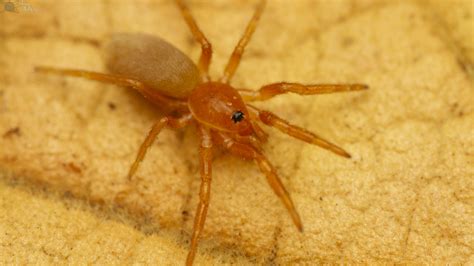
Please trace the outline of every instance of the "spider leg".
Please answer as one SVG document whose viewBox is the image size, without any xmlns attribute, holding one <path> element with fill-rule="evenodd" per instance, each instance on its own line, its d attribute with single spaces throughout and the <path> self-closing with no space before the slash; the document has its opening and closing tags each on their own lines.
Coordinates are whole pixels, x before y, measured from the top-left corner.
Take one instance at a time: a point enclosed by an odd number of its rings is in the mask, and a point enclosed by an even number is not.
<svg viewBox="0 0 474 266">
<path fill-rule="evenodd" d="M 316 145 L 321 147 L 343 157 L 350 158 L 351 156 L 348 152 L 311 132 L 308 131 L 300 127 L 291 124 L 283 119 L 268 111 L 261 110 L 251 105 L 247 105 L 250 111 L 254 113 L 254 117 L 255 116 L 266 125 L 274 127 L 284 133 L 308 143 Z"/>
<path fill-rule="evenodd" d="M 262 101 L 267 100 L 273 97 L 278 95 L 283 94 L 290 92 L 302 95 L 327 94 L 329 93 L 344 92 L 365 90 L 369 87 L 364 84 L 324 84 L 306 85 L 295 83 L 291 83 L 281 82 L 266 85 L 261 87 L 258 91 L 247 89 L 238 89 L 238 91 L 242 96 L 245 101 Z"/>
<path fill-rule="evenodd" d="M 66 76 L 70 76 L 79 77 L 100 82 L 109 83 L 121 86 L 130 87 L 141 93 L 144 97 L 148 99 L 157 105 L 167 105 L 173 107 L 173 105 L 177 109 L 187 109 L 185 102 L 180 101 L 169 98 L 148 87 L 143 83 L 137 80 L 118 75 L 106 74 L 89 71 L 61 68 L 56 68 L 43 66 L 35 67 L 35 71 L 43 73 L 49 73 Z"/>
<path fill-rule="evenodd" d="M 257 8 L 245 31 L 244 35 L 242 36 L 234 50 L 228 62 L 226 67 L 222 79 L 221 77 L 221 82 L 225 83 L 229 83 L 235 72 L 239 64 L 241 59 L 244 52 L 245 47 L 250 40 L 256 28 L 258 22 L 264 9 L 267 0 L 261 0 L 257 7 Z"/>
<path fill-rule="evenodd" d="M 177 129 L 181 128 L 187 125 L 192 119 L 192 114 L 187 114 L 177 119 L 169 116 L 161 118 L 160 120 L 155 123 L 149 132 L 147 136 L 141 145 L 139 149 L 138 153 L 134 162 L 131 166 L 128 174 L 128 178 L 130 181 L 133 175 L 134 175 L 145 155 L 151 145 L 163 128 L 163 127 L 168 126 L 172 128 Z"/>
<path fill-rule="evenodd" d="M 247 159 L 252 159 L 256 162 L 259 167 L 261 171 L 265 175 L 268 182 L 271 187 L 276 194 L 282 201 L 284 205 L 287 209 L 294 223 L 299 231 L 303 231 L 302 223 L 299 215 L 288 192 L 284 187 L 274 168 L 265 156 L 260 152 L 251 146 L 247 144 L 236 142 L 230 137 L 223 133 L 219 132 L 217 134 L 218 138 L 217 139 L 221 144 L 225 148 L 229 150 L 232 154 L 243 157 Z"/>
<path fill-rule="evenodd" d="M 209 66 L 211 61 L 212 53 L 212 46 L 200 29 L 197 24 L 190 12 L 190 11 L 186 5 L 182 0 L 175 0 L 181 12 L 193 35 L 196 41 L 200 43 L 202 52 L 199 60 L 198 67 L 201 73 L 203 81 L 209 81 Z"/>
<path fill-rule="evenodd" d="M 209 129 L 199 126 L 201 137 L 200 154 L 201 178 L 200 193 L 199 195 L 200 199 L 195 216 L 194 225 L 191 243 L 191 247 L 186 260 L 186 265 L 192 265 L 197 249 L 197 244 L 205 222 L 209 205 L 210 199 L 210 195 L 212 175 L 212 152 L 213 146 L 212 139 L 210 134 Z"/>
</svg>

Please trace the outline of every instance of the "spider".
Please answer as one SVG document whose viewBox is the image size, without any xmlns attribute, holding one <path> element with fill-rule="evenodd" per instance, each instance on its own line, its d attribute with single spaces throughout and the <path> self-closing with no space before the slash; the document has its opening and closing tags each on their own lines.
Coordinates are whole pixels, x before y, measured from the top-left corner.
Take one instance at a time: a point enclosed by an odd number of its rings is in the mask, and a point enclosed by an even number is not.
<svg viewBox="0 0 474 266">
<path fill-rule="evenodd" d="M 178 7 L 194 38 L 201 45 L 201 53 L 197 66 L 187 56 L 163 39 L 145 34 L 134 34 L 126 33 L 114 34 L 106 49 L 106 66 L 112 74 L 105 74 L 81 70 L 41 66 L 34 68 L 38 72 L 80 77 L 92 80 L 114 84 L 131 88 L 137 91 L 154 104 L 170 107 L 175 115 L 168 115 L 158 120 L 152 127 L 138 151 L 136 158 L 129 170 L 128 178 L 131 179 L 152 143 L 164 127 L 179 129 L 191 124 L 197 127 L 200 137 L 199 153 L 201 182 L 197 209 L 195 217 L 190 249 L 186 261 L 186 265 L 192 265 L 197 249 L 198 241 L 204 226 L 210 201 L 213 149 L 217 146 L 221 146 L 232 154 L 248 160 L 255 161 L 271 187 L 284 204 L 298 230 L 303 232 L 303 226 L 299 215 L 288 193 L 272 165 L 263 153 L 261 144 L 267 140 L 268 134 L 260 127 L 260 123 L 273 127 L 295 138 L 321 147 L 343 157 L 350 158 L 349 152 L 300 127 L 293 125 L 271 112 L 259 109 L 247 102 L 267 100 L 275 96 L 289 92 L 304 95 L 365 90 L 369 86 L 362 84 L 328 84 L 306 85 L 296 83 L 280 82 L 262 86 L 259 90 L 237 89 L 229 85 L 238 67 L 245 48 L 252 36 L 266 4 L 266 0 L 261 0 L 231 56 L 220 79 L 212 80 L 209 74 L 212 52 L 212 46 L 198 26 L 183 0 L 175 0 Z"/>
</svg>

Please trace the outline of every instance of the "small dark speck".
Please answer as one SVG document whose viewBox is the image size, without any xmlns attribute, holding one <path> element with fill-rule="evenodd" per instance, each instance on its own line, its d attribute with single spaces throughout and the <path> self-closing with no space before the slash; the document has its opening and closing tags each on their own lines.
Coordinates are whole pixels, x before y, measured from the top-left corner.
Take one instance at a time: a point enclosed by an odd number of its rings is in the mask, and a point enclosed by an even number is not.
<svg viewBox="0 0 474 266">
<path fill-rule="evenodd" d="M 345 37 L 343 38 L 341 43 L 343 47 L 347 47 L 351 46 L 354 42 L 354 39 L 351 37 Z"/>
<path fill-rule="evenodd" d="M 188 45 L 192 47 L 193 46 L 195 45 L 195 40 L 190 34 L 188 37 L 187 35 L 186 41 Z"/>
<path fill-rule="evenodd" d="M 73 193 L 72 195 L 71 191 L 65 191 L 63 194 L 64 197 L 67 198 L 72 198 L 73 197 Z"/>
<path fill-rule="evenodd" d="M 182 215 L 184 216 L 188 216 L 189 215 L 188 211 L 182 211 Z"/>
<path fill-rule="evenodd" d="M 60 27 L 60 22 L 58 18 L 54 18 L 53 23 L 53 25 L 56 29 Z"/>
<path fill-rule="evenodd" d="M 417 63 L 420 59 L 422 57 L 419 56 L 415 56 L 417 57 L 414 57 L 412 62 L 415 63 Z"/>
<path fill-rule="evenodd" d="M 460 117 L 461 117 L 465 114 L 464 113 L 457 102 L 452 104 L 450 110 L 451 108 L 451 112 Z"/>
<path fill-rule="evenodd" d="M 107 104 L 110 110 L 115 110 L 117 108 L 116 104 L 112 102 L 108 102 L 108 104 Z"/>
<path fill-rule="evenodd" d="M 473 67 L 467 62 L 463 59 L 457 58 L 457 62 L 460 67 L 462 70 L 462 71 L 467 73 L 471 72 Z"/>
<path fill-rule="evenodd" d="M 321 202 L 323 199 L 322 197 L 319 198 Z"/>
<path fill-rule="evenodd" d="M 12 128 L 7 131 L 3 134 L 3 138 L 9 138 L 15 136 L 21 136 L 21 131 L 19 127 L 16 127 Z"/>
<path fill-rule="evenodd" d="M 67 79 L 61 79 L 60 83 L 61 87 L 68 87 L 68 84 Z"/>
<path fill-rule="evenodd" d="M 67 170 L 75 173 L 80 174 L 82 173 L 82 168 L 78 165 L 74 163 L 70 162 L 72 163 L 64 163 L 63 165 Z"/>
<path fill-rule="evenodd" d="M 470 19 L 471 16 L 469 12 L 465 12 L 464 15 L 464 19 Z"/>
</svg>

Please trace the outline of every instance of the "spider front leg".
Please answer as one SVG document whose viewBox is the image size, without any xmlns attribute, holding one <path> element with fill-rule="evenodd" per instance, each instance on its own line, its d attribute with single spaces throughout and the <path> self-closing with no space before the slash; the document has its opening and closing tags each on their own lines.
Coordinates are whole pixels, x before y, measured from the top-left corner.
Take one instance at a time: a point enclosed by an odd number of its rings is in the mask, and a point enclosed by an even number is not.
<svg viewBox="0 0 474 266">
<path fill-rule="evenodd" d="M 202 79 L 205 81 L 209 81 L 209 66 L 211 61 L 212 55 L 212 46 L 200 29 L 197 24 L 190 12 L 188 8 L 182 0 L 175 0 L 181 12 L 193 35 L 196 41 L 200 43 L 201 47 L 201 55 L 199 60 L 198 67 L 201 72 Z"/>
<path fill-rule="evenodd" d="M 192 114 L 188 114 L 176 119 L 168 116 L 161 119 L 153 125 L 146 138 L 142 144 L 139 150 L 136 158 L 129 171 L 128 175 L 128 179 L 131 180 L 132 176 L 134 175 L 145 155 L 151 145 L 163 128 L 163 127 L 168 126 L 172 128 L 177 129 L 181 128 L 187 125 L 192 119 Z"/>
<path fill-rule="evenodd" d="M 265 156 L 260 152 L 250 145 L 234 141 L 232 138 L 223 133 L 216 133 L 216 138 L 225 149 L 229 150 L 233 154 L 247 159 L 251 159 L 255 161 L 259 167 L 261 171 L 266 177 L 269 184 L 275 193 L 282 201 L 284 205 L 287 209 L 294 223 L 299 231 L 303 231 L 302 223 L 299 215 L 293 203 L 289 194 L 283 185 L 274 168 Z"/>
<path fill-rule="evenodd" d="M 263 86 L 257 91 L 246 89 L 238 89 L 238 91 L 242 96 L 245 101 L 262 101 L 267 100 L 273 97 L 278 95 L 283 94 L 290 92 L 302 95 L 327 94 L 329 93 L 344 92 L 365 90 L 369 87 L 364 84 L 327 84 L 305 85 L 297 83 L 291 83 L 282 82 L 278 83 L 275 83 Z"/>
<path fill-rule="evenodd" d="M 336 154 L 347 158 L 351 158 L 350 154 L 341 148 L 325 140 L 313 133 L 306 130 L 302 128 L 291 124 L 283 119 L 268 111 L 259 110 L 259 109 L 251 105 L 246 105 L 249 107 L 249 111 L 253 112 L 253 117 L 256 117 L 266 125 L 274 127 L 282 132 L 287 134 L 291 136 L 306 142 L 312 144 L 319 146 Z"/>
<path fill-rule="evenodd" d="M 201 137 L 201 142 L 199 154 L 200 154 L 200 163 L 201 171 L 200 169 L 201 181 L 199 199 L 200 199 L 195 216 L 194 225 L 191 243 L 191 247 L 187 257 L 186 264 L 188 266 L 192 265 L 197 249 L 198 240 L 199 240 L 206 218 L 210 200 L 210 196 L 212 175 L 212 153 L 213 145 L 212 140 L 209 129 L 208 129 L 199 125 L 199 129 Z"/>
</svg>

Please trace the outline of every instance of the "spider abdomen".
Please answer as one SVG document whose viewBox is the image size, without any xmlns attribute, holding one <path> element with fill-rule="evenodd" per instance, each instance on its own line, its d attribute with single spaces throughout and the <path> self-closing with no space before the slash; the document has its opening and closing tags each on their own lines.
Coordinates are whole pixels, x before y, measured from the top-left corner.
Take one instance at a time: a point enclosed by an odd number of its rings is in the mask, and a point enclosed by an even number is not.
<svg viewBox="0 0 474 266">
<path fill-rule="evenodd" d="M 111 73 L 120 75 L 139 80 L 143 82 L 148 86 L 162 94 L 176 98 L 186 98 L 198 83 L 200 79 L 199 71 L 194 63 L 183 53 L 171 44 L 160 38 L 146 34 L 132 33 L 113 34 L 111 41 L 106 46 L 105 50 L 107 67 Z"/>
</svg>

